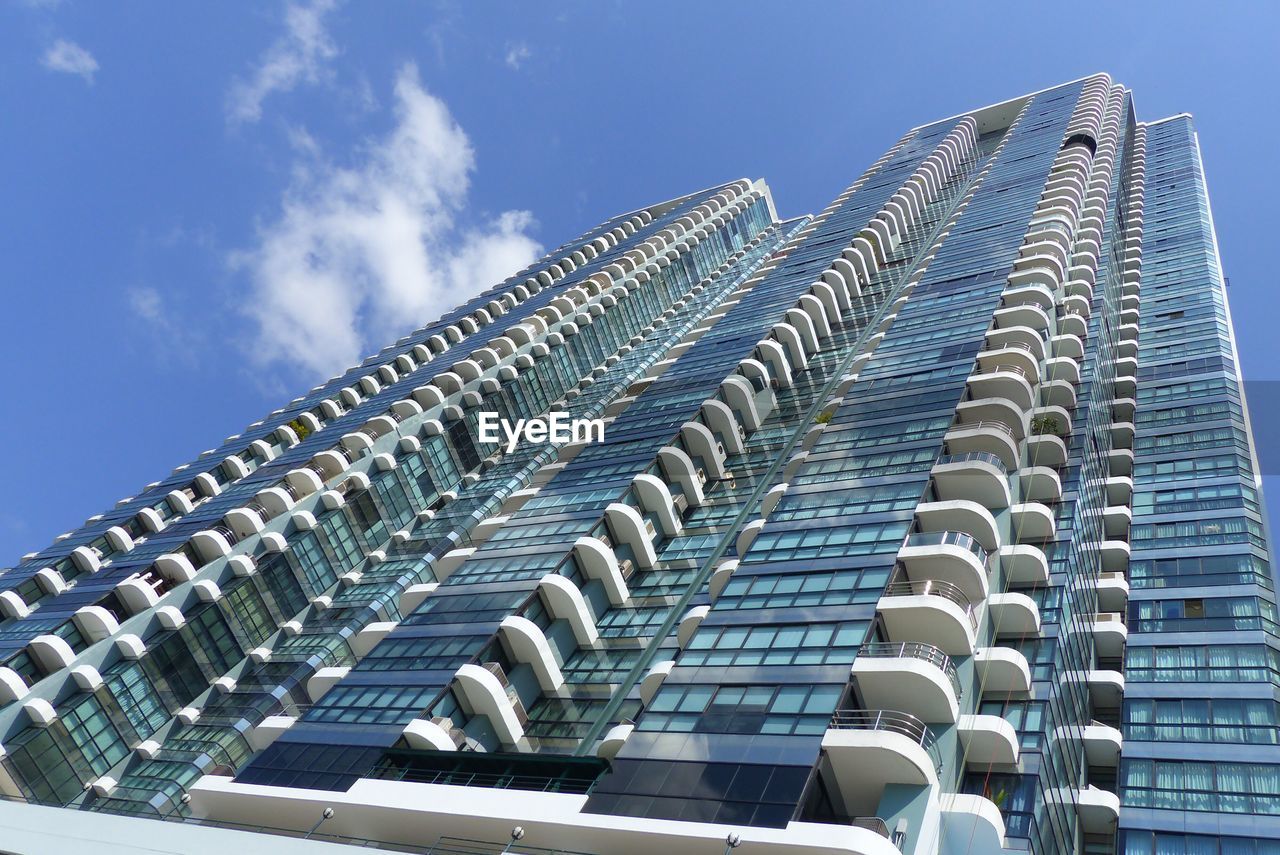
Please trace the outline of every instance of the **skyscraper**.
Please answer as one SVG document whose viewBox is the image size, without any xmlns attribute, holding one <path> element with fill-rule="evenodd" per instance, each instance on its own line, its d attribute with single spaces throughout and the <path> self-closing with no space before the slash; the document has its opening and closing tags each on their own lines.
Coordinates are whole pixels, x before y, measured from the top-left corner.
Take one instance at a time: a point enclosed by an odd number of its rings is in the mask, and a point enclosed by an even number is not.
<svg viewBox="0 0 1280 855">
<path fill-rule="evenodd" d="M 439 853 L 997 853 L 1280 853 L 1280 671 L 1272 574 L 1256 464 L 1196 137 L 1189 116 L 1138 124 L 1129 91 L 1100 74 L 912 129 L 818 215 L 780 221 L 763 182 L 736 181 L 616 217 L 267 417 L 0 575 L 0 792 L 29 804 L 0 805 L 0 848 L 84 852 L 85 841 L 135 841 L 179 851 L 324 852 L 318 841 Z"/>
</svg>

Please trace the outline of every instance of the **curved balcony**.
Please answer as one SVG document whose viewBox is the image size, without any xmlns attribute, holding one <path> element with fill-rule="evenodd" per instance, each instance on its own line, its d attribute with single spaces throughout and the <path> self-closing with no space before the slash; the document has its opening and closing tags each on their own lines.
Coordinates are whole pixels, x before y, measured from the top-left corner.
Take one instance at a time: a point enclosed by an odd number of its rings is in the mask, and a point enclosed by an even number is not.
<svg viewBox="0 0 1280 855">
<path fill-rule="evenodd" d="M 1036 361 L 1037 365 L 1045 357 L 1045 343 L 1041 331 L 1044 327 L 1036 328 L 1029 326 L 1013 325 L 991 329 L 986 336 L 984 349 L 988 351 L 996 351 L 1006 347 L 1022 347 L 1028 350 Z"/>
<path fill-rule="evenodd" d="M 1092 786 L 1088 786 L 1075 792 L 1074 800 L 1078 817 L 1082 828 L 1086 833 L 1108 833 L 1114 831 L 1119 818 L 1120 806 L 1120 799 L 1115 793 Z"/>
<path fill-rule="evenodd" d="M 1134 397 L 1137 393 L 1137 386 L 1135 377 L 1117 376 L 1113 382 L 1113 390 L 1116 397 Z"/>
<path fill-rule="evenodd" d="M 1124 612 L 1129 604 L 1129 580 L 1125 578 L 1124 573 L 1098 573 L 1098 607 L 1104 612 Z"/>
<path fill-rule="evenodd" d="M 1087 334 L 1087 317 L 1076 311 L 1068 311 L 1060 314 L 1057 320 L 1057 328 L 1059 332 L 1072 334 L 1084 338 Z"/>
<path fill-rule="evenodd" d="M 1006 849 L 1006 826 L 999 807 L 989 799 L 976 794 L 948 793 L 942 796 L 940 809 L 941 833 L 939 853 L 999 853 Z"/>
<path fill-rule="evenodd" d="M 1061 501 L 1062 496 L 1062 486 L 1060 474 L 1053 468 L 1041 465 L 1032 465 L 1019 470 L 1018 474 L 1022 496 L 1025 500 L 1045 503 Z"/>
<path fill-rule="evenodd" d="M 1125 679 L 1123 674 L 1118 671 L 1107 669 L 1094 669 L 1087 672 L 1085 676 L 1090 695 L 1091 702 L 1095 708 L 1117 708 L 1122 703 L 1125 689 Z"/>
<path fill-rule="evenodd" d="M 862 697 L 870 706 L 904 710 L 926 722 L 954 723 L 958 717 L 961 688 L 955 665 L 944 651 L 930 644 L 919 642 L 872 642 L 862 645 L 853 664 L 852 673 L 857 680 Z"/>
<path fill-rule="evenodd" d="M 1054 302 L 1053 290 L 1057 284 L 1052 275 L 1042 268 L 1038 268 L 1010 276 L 1010 285 L 1002 294 L 1002 307 L 1012 307 L 1024 305 L 1033 305 L 1047 312 L 1052 309 Z"/>
<path fill-rule="evenodd" d="M 1035 401 L 1034 382 L 1023 367 L 1010 364 L 991 364 L 985 367 L 980 365 L 978 369 L 967 381 L 970 392 L 975 399 L 990 398 L 1003 398 L 1013 402 L 1024 410 L 1031 407 Z"/>
<path fill-rule="evenodd" d="M 956 407 L 956 416 L 959 424 L 972 424 L 982 422 L 1002 422 L 1007 426 L 1014 437 L 1019 440 L 1028 434 L 1028 421 L 1025 410 L 1005 398 L 989 397 L 962 401 Z"/>
<path fill-rule="evenodd" d="M 1101 543 L 1100 550 L 1103 571 L 1109 572 L 1118 572 L 1123 573 L 1127 572 L 1131 549 L 1127 542 L 1120 540 L 1105 540 Z"/>
<path fill-rule="evenodd" d="M 976 359 L 980 370 L 984 372 L 992 372 L 1004 368 L 1018 369 L 1018 374 L 1030 385 L 1034 385 L 1032 378 L 1039 378 L 1040 357 L 1033 346 L 1023 341 L 1010 341 L 998 347 L 987 349 L 979 352 Z"/>
<path fill-rule="evenodd" d="M 1065 441 L 1060 437 L 1051 433 L 1032 434 L 1026 438 L 1027 459 L 1030 466 L 1060 467 L 1066 464 L 1067 458 L 1067 447 Z"/>
<path fill-rule="evenodd" d="M 1097 721 L 1093 721 L 1081 729 L 1081 738 L 1085 748 L 1087 762 L 1089 766 L 1102 767 L 1113 767 L 1118 764 L 1123 744 L 1123 736 L 1117 728 Z"/>
<path fill-rule="evenodd" d="M 1078 400 L 1078 394 L 1075 387 L 1069 382 L 1065 380 L 1051 380 L 1040 383 L 1039 391 L 1039 404 L 1046 406 L 1056 406 L 1068 410 L 1074 409 Z"/>
<path fill-rule="evenodd" d="M 1118 421 L 1122 421 L 1133 422 L 1136 410 L 1136 399 L 1131 397 L 1115 398 L 1112 403 L 1112 407 L 1113 417 Z"/>
<path fill-rule="evenodd" d="M 1126 505 L 1109 505 L 1104 510 L 1104 528 L 1107 538 L 1123 538 L 1127 537 L 1132 520 L 1132 510 Z"/>
<path fill-rule="evenodd" d="M 948 452 L 952 454 L 984 453 L 993 454 L 998 457 L 1006 470 L 1016 466 L 1018 459 L 1018 439 L 1006 423 L 997 421 L 990 422 L 976 422 L 953 426 L 944 437 Z"/>
<path fill-rule="evenodd" d="M 1018 592 L 1005 592 L 990 595 L 987 602 L 989 615 L 994 636 L 998 638 L 1035 636 L 1040 633 L 1041 619 L 1037 604 L 1027 595 Z"/>
<path fill-rule="evenodd" d="M 1010 506 L 1012 532 L 1015 539 L 1021 542 L 1030 542 L 1034 543 L 1051 539 L 1054 535 L 1056 528 L 1054 516 L 1049 508 L 1038 502 L 1023 502 Z"/>
<path fill-rule="evenodd" d="M 1049 566 L 1047 557 L 1040 547 L 1027 544 L 1015 544 L 1000 547 L 998 558 L 1006 582 L 1011 585 L 1041 585 L 1047 583 L 1049 578 Z"/>
<path fill-rule="evenodd" d="M 1049 326 L 1049 316 L 1046 310 L 1033 302 L 1019 305 L 1005 305 L 995 311 L 993 317 L 996 329 L 1001 330 L 1018 327 L 1041 331 L 1046 331 Z"/>
<path fill-rule="evenodd" d="M 1111 449 L 1108 454 L 1108 465 L 1111 476 L 1132 476 L 1134 462 L 1134 452 L 1130 449 Z"/>
<path fill-rule="evenodd" d="M 1135 433 L 1135 426 L 1133 422 L 1123 421 L 1111 423 L 1109 430 L 1112 446 L 1116 448 L 1132 448 L 1133 441 Z"/>
<path fill-rule="evenodd" d="M 963 747 L 966 762 L 975 766 L 1010 765 L 1017 763 L 1020 752 L 1019 738 L 1015 729 L 1008 721 L 998 715 L 974 714 L 961 716 L 958 722 L 957 732 Z"/>
<path fill-rule="evenodd" d="M 955 531 L 937 531 L 925 533 L 916 533 L 908 536 L 897 557 L 913 581 L 932 580 L 950 583 L 960 590 L 970 602 L 978 602 L 986 597 L 988 588 L 986 565 L 988 552 L 971 534 Z"/>
<path fill-rule="evenodd" d="M 1029 664 L 1024 655 L 1016 649 L 998 646 L 994 647 L 979 648 L 974 654 L 973 661 L 979 684 L 983 692 L 998 697 L 1014 693 L 1028 692 L 1031 687 L 1031 673 Z"/>
<path fill-rule="evenodd" d="M 1010 496 L 1006 470 L 1002 460 L 998 455 L 981 451 L 947 455 L 940 458 L 931 471 L 935 493 L 940 499 L 947 500 L 967 499 L 975 501 L 987 508 L 997 509 L 1007 507 L 1010 501 Z"/>
<path fill-rule="evenodd" d="M 1091 624 L 1091 628 L 1094 638 L 1096 656 L 1100 659 L 1116 659 L 1123 655 L 1128 633 L 1123 614 L 1118 612 L 1102 612 L 1094 615 Z"/>
<path fill-rule="evenodd" d="M 973 652 L 978 624 L 977 611 L 973 603 L 960 587 L 949 582 L 932 579 L 915 581 L 900 579 L 890 583 L 878 603 L 877 608 L 890 639 L 899 642 L 914 641 L 932 644 L 950 655 L 969 655 Z"/>
<path fill-rule="evenodd" d="M 969 534 L 989 553 L 1000 546 L 999 530 L 994 518 L 988 509 L 974 501 L 961 499 L 921 502 L 916 508 L 916 519 L 921 532 L 963 532 Z"/>
<path fill-rule="evenodd" d="M 920 786 L 937 784 L 941 758 L 931 730 L 917 717 L 901 712 L 889 710 L 836 710 L 822 741 L 822 748 L 829 762 L 838 790 L 848 805 L 878 804 L 885 786 L 896 784 Z"/>
<path fill-rule="evenodd" d="M 1105 486 L 1108 502 L 1113 505 L 1126 505 L 1130 503 L 1133 491 L 1133 479 L 1128 476 L 1117 476 L 1108 477 L 1105 482 Z"/>
<path fill-rule="evenodd" d="M 1075 385 L 1079 385 L 1081 377 L 1079 365 L 1076 360 L 1069 357 L 1052 357 L 1045 360 L 1042 367 L 1042 377 L 1046 380 L 1061 380 Z"/>
</svg>

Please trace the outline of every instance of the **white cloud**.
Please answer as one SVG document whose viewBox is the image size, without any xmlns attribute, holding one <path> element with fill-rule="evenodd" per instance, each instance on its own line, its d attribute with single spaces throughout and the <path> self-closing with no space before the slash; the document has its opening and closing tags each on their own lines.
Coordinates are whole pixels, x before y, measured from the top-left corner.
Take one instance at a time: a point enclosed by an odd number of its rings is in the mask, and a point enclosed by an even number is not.
<svg viewBox="0 0 1280 855">
<path fill-rule="evenodd" d="M 42 63 L 45 68 L 57 72 L 78 75 L 91 84 L 99 66 L 95 58 L 84 48 L 68 40 L 58 39 L 46 52 L 42 58 Z"/>
<path fill-rule="evenodd" d="M 128 299 L 131 310 L 142 319 L 152 322 L 160 322 L 165 318 L 161 295 L 156 289 L 147 287 L 132 288 L 128 293 Z"/>
<path fill-rule="evenodd" d="M 285 10 L 285 33 L 263 55 L 249 79 L 236 81 L 231 88 L 228 99 L 228 117 L 233 123 L 254 122 L 261 118 L 263 102 L 273 93 L 290 91 L 301 83 L 317 83 L 325 76 L 327 62 L 335 57 L 338 51 L 325 26 L 324 17 L 337 6 L 337 0 L 314 0 L 308 5 L 290 1 Z"/>
<path fill-rule="evenodd" d="M 256 248 L 232 256 L 233 265 L 248 272 L 254 286 L 246 310 L 256 327 L 251 353 L 261 366 L 298 368 L 311 377 L 326 377 L 359 361 L 362 355 L 427 322 L 483 288 L 494 284 L 535 258 L 540 248 L 527 233 L 533 222 L 528 211 L 508 211 L 476 228 L 460 224 L 475 160 L 469 140 L 444 103 L 421 87 L 416 66 L 409 64 L 399 72 L 395 87 L 396 126 L 383 138 L 367 142 L 354 165 L 339 166 L 326 159 L 316 141 L 304 132 L 294 133 L 296 164 L 277 219 L 259 227 Z"/>
<path fill-rule="evenodd" d="M 519 43 L 509 44 L 505 58 L 506 65 L 515 70 L 519 70 L 525 61 L 529 59 L 532 55 L 532 51 L 526 43 Z"/>
</svg>

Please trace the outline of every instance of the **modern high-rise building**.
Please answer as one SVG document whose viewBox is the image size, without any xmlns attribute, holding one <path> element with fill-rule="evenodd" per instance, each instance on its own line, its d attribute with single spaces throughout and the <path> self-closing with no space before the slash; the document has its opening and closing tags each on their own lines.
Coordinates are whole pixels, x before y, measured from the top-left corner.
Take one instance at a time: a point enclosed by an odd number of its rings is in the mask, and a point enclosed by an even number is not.
<svg viewBox="0 0 1280 855">
<path fill-rule="evenodd" d="M 340 853 L 354 846 L 437 853 L 993 855 L 1007 849 L 1050 855 L 1276 855 L 1280 844 L 1280 643 L 1259 477 L 1197 141 L 1190 116 L 1137 123 L 1130 91 L 1101 74 L 912 129 L 818 215 L 780 221 L 762 181 L 737 180 L 614 218 L 244 430 L 0 575 L 0 850 L 18 852 Z"/>
</svg>

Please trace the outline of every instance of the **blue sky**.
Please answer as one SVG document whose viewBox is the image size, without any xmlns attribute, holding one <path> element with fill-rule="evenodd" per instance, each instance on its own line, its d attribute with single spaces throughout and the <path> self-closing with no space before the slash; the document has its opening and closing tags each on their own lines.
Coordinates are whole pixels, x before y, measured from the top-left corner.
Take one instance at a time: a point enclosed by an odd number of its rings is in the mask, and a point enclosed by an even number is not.
<svg viewBox="0 0 1280 855">
<path fill-rule="evenodd" d="M 1126 3 L 1094 8 L 1089 22 L 1061 4 L 682 2 L 450 3 L 366 2 L 226 3 L 0 0 L 0 290 L 0 361 L 13 381 L 0 424 L 0 446 L 8 451 L 0 482 L 0 563 L 34 550 L 350 363 L 607 216 L 727 179 L 765 177 L 784 216 L 819 210 L 910 126 L 1102 70 L 1134 89 L 1141 119 L 1193 112 L 1200 131 L 1245 371 L 1252 381 L 1280 381 L 1280 338 L 1272 334 L 1274 211 L 1255 202 L 1280 197 L 1272 150 L 1280 129 L 1276 43 L 1280 4 Z M 1260 440 L 1268 438 L 1280 407 L 1267 408 L 1267 382 L 1252 394 Z"/>
</svg>

